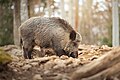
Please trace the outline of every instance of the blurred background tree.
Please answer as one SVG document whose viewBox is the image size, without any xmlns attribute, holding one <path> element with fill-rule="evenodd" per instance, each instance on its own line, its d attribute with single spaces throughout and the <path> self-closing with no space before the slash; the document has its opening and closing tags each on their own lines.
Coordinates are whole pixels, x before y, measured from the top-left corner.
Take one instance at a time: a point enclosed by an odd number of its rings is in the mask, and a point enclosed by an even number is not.
<svg viewBox="0 0 120 80">
<path fill-rule="evenodd" d="M 4 45 L 13 43 L 13 38 L 15 44 L 19 43 L 19 40 L 18 35 L 19 37 L 18 29 L 19 25 L 20 27 L 21 22 L 23 22 L 29 18 L 32 17 L 36 16 L 53 17 L 59 17 L 63 18 L 69 22 L 75 30 L 79 32 L 82 35 L 83 39 L 82 44 L 86 44 L 101 45 L 105 44 L 111 46 L 112 46 L 112 0 L 0 0 L 0 21 L 0 45 Z M 28 17 L 23 17 L 23 16 L 27 16 Z M 14 26 L 13 24 L 14 22 Z M 13 29 L 14 27 L 14 31 Z M 13 37 L 14 34 L 14 38 Z M 120 5 L 120 2 L 119 3 Z M 119 11 L 120 13 L 120 10 Z M 23 19 L 24 18 L 26 19 Z"/>
<path fill-rule="evenodd" d="M 102 44 L 106 44 L 110 46 L 113 44 L 111 44 L 112 40 L 112 30 L 111 32 L 112 26 L 111 28 L 112 24 L 112 11 L 111 0 L 84 0 L 83 3 L 85 5 L 81 5 L 81 9 L 80 12 L 81 16 L 80 17 L 81 21 L 80 19 L 80 31 L 83 37 L 84 43 L 89 44 L 96 44 L 100 45 Z"/>
<path fill-rule="evenodd" d="M 0 0 L 0 46 L 9 44 L 13 44 L 13 15 L 11 7 L 12 5 L 12 0 Z"/>
</svg>

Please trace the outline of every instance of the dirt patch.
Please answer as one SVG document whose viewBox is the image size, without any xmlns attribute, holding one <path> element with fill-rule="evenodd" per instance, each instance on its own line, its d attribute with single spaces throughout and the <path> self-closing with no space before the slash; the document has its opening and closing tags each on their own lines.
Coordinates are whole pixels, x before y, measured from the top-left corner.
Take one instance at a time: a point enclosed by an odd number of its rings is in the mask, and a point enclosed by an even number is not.
<svg viewBox="0 0 120 80">
<path fill-rule="evenodd" d="M 57 56 L 53 54 L 48 56 L 47 54 L 45 57 L 34 57 L 34 59 L 24 59 L 22 55 L 22 50 L 17 47 L 13 45 L 9 45 L 7 46 L 2 47 L 5 51 L 11 53 L 12 58 L 13 56 L 13 61 L 5 67 L 0 72 L 0 80 L 70 80 L 71 78 L 71 74 L 79 67 L 91 62 L 96 59 L 103 55 L 107 52 L 112 50 L 113 48 L 103 45 L 103 46 L 85 45 L 80 45 L 79 48 L 79 54 L 78 58 L 74 58 L 65 56 L 64 55 L 60 57 Z"/>
</svg>

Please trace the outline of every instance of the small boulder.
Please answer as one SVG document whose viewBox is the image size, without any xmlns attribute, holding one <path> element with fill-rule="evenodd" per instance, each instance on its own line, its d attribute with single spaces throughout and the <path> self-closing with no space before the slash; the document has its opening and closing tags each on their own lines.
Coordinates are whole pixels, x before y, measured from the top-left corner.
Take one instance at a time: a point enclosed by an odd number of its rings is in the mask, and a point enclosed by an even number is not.
<svg viewBox="0 0 120 80">
<path fill-rule="evenodd" d="M 43 80 L 40 74 L 36 74 L 33 76 L 33 80 Z"/>
</svg>

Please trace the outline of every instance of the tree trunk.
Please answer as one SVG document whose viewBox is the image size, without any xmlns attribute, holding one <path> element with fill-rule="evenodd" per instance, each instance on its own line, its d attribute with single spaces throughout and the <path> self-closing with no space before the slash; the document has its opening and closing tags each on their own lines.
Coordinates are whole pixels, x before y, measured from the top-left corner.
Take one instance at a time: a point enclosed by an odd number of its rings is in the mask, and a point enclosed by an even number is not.
<svg viewBox="0 0 120 80">
<path fill-rule="evenodd" d="M 28 11 L 29 17 L 33 17 L 34 15 L 34 0 L 28 0 L 28 6 L 29 4 Z"/>
<path fill-rule="evenodd" d="M 52 0 L 47 0 L 47 7 L 48 11 L 48 15 L 50 18 L 52 14 L 51 3 L 52 5 Z"/>
<path fill-rule="evenodd" d="M 60 6 L 62 7 L 60 7 L 61 11 L 61 17 L 65 19 L 67 19 L 65 17 L 65 13 L 64 4 L 64 0 L 61 0 Z"/>
<path fill-rule="evenodd" d="M 105 78 L 109 78 L 109 77 L 117 75 L 119 73 L 120 76 L 120 68 L 119 70 L 120 62 L 120 48 L 117 48 L 113 50 L 100 57 L 100 58 L 90 63 L 83 66 L 84 67 L 79 68 L 79 70 L 78 70 L 73 73 L 72 80 L 104 80 Z"/>
<path fill-rule="evenodd" d="M 119 14 L 118 10 L 119 12 L 118 3 L 119 5 L 118 0 L 112 0 L 112 20 L 113 18 L 112 23 L 112 36 L 113 34 L 112 39 L 112 45 L 115 46 L 119 46 Z"/>
<path fill-rule="evenodd" d="M 14 0 L 13 3 L 14 7 L 13 14 L 14 19 L 13 23 L 14 25 L 13 29 L 15 30 L 13 30 L 14 36 L 14 44 L 20 46 L 19 32 L 18 29 L 20 25 L 21 21 L 20 20 L 20 0 Z"/>
<path fill-rule="evenodd" d="M 21 0 L 20 5 L 20 12 L 21 18 L 20 16 L 21 20 L 21 24 L 22 23 L 28 19 L 29 18 L 28 15 L 28 0 Z"/>
<path fill-rule="evenodd" d="M 73 4 L 73 0 L 70 0 L 69 3 L 69 21 L 73 28 L 74 26 L 74 17 L 73 14 L 74 16 L 73 11 L 74 13 L 73 9 L 74 5 Z"/>
<path fill-rule="evenodd" d="M 79 21 L 79 13 L 78 15 L 79 11 L 79 0 L 75 0 L 75 30 L 78 31 Z"/>
</svg>

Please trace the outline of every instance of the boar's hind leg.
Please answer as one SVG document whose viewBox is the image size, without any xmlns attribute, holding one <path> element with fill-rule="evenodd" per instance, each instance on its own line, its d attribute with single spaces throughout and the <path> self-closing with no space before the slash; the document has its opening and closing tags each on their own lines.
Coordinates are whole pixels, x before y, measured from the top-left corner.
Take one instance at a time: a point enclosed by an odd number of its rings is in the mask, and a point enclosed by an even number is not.
<svg viewBox="0 0 120 80">
<path fill-rule="evenodd" d="M 23 44 L 24 57 L 26 59 L 32 59 L 32 56 L 31 56 L 33 49 L 34 45 L 33 47 L 33 43 L 29 44 L 31 43 L 27 42 Z"/>
<path fill-rule="evenodd" d="M 23 53 L 24 51 L 23 55 L 25 59 L 27 59 L 27 55 L 28 55 L 27 49 L 23 47 Z"/>
<path fill-rule="evenodd" d="M 33 49 L 24 48 L 23 46 L 24 55 L 23 53 L 25 59 L 32 59 L 31 55 L 33 50 Z"/>
<path fill-rule="evenodd" d="M 29 51 L 28 49 L 28 58 L 31 59 L 32 59 L 32 56 L 31 55 L 33 50 L 32 47 Z"/>
<path fill-rule="evenodd" d="M 32 59 L 31 55 L 33 50 L 33 48 L 25 48 L 23 47 L 24 54 L 24 58 L 27 59 Z"/>
</svg>

